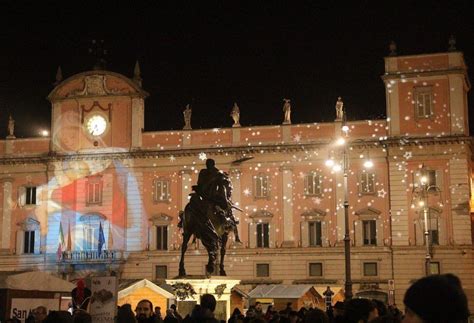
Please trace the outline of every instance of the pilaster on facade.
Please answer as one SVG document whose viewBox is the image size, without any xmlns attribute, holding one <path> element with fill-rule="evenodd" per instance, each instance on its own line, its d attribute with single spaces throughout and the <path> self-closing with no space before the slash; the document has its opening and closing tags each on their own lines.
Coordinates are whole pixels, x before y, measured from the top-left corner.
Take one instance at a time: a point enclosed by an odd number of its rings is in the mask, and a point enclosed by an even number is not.
<svg viewBox="0 0 474 323">
<path fill-rule="evenodd" d="M 184 169 L 179 171 L 181 178 L 180 189 L 181 187 L 181 201 L 180 205 L 182 210 L 184 211 L 186 205 L 188 204 L 189 200 L 189 195 L 192 191 L 192 170 L 188 169 Z"/>
<path fill-rule="evenodd" d="M 0 183 L 3 187 L 2 195 L 3 195 L 1 218 L 0 219 L 0 234 L 1 232 L 0 241 L 0 245 L 1 253 L 11 253 L 11 241 L 12 225 L 11 221 L 12 215 L 12 209 L 14 202 L 12 199 L 13 197 L 12 193 L 13 189 L 13 178 L 0 178 Z"/>
<path fill-rule="evenodd" d="M 283 232 L 283 238 L 282 247 L 292 247 L 296 246 L 295 238 L 294 234 L 293 211 L 293 203 L 294 199 L 293 192 L 293 167 L 286 165 L 280 167 L 280 173 L 282 176 L 282 190 L 281 194 L 282 198 Z"/>
</svg>

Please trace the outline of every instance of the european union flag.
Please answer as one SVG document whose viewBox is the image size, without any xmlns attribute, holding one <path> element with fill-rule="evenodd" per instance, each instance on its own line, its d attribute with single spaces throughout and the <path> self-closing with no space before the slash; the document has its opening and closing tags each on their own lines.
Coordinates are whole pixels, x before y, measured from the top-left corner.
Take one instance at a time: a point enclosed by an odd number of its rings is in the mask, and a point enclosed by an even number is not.
<svg viewBox="0 0 474 323">
<path fill-rule="evenodd" d="M 105 238 L 101 222 L 100 224 L 99 231 L 98 248 L 98 255 L 100 256 L 102 252 L 103 245 L 105 244 Z"/>
</svg>

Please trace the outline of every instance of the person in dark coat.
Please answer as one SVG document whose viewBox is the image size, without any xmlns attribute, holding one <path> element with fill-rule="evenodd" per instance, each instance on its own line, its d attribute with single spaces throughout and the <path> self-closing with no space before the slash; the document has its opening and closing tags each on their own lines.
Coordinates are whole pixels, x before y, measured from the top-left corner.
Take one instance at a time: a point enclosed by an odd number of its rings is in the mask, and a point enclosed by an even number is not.
<svg viewBox="0 0 474 323">
<path fill-rule="evenodd" d="M 195 311 L 193 311 L 192 317 L 192 322 L 207 323 L 220 323 L 214 316 L 214 311 L 216 307 L 217 303 L 215 297 L 210 294 L 203 294 L 201 300 L 200 307 Z"/>
</svg>

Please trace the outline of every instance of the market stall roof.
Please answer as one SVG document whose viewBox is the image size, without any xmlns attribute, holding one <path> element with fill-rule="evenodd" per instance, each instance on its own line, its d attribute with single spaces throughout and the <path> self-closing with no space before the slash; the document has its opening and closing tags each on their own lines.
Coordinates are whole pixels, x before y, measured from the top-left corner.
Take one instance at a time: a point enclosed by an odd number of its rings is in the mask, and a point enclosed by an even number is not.
<svg viewBox="0 0 474 323">
<path fill-rule="evenodd" d="M 0 289 L 4 289 L 38 291 L 63 292 L 71 292 L 76 286 L 74 284 L 45 272 L 37 271 L 33 271 L 35 272 L 13 273 L 6 275 L 0 275 Z"/>
<path fill-rule="evenodd" d="M 249 298 L 273 298 L 271 299 L 280 298 L 299 298 L 312 289 L 315 294 L 316 292 L 314 289 L 313 285 L 282 285 L 260 285 L 256 287 L 256 288 L 249 292 Z"/>
<path fill-rule="evenodd" d="M 130 281 L 125 284 L 121 284 L 119 287 L 118 298 L 121 298 L 126 296 L 130 294 L 136 290 L 143 287 L 146 287 L 159 294 L 160 294 L 169 299 L 175 299 L 175 296 L 164 288 L 159 286 L 156 284 L 146 279 L 144 279 L 133 282 Z"/>
</svg>

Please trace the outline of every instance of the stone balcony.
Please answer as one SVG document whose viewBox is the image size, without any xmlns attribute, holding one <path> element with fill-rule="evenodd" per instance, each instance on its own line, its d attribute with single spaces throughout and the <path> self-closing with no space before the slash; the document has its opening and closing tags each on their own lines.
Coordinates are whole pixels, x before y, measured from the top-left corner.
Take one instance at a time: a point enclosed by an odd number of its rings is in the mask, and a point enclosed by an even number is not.
<svg viewBox="0 0 474 323">
<path fill-rule="evenodd" d="M 103 263 L 120 262 L 125 260 L 124 258 L 123 251 L 115 250 L 104 250 L 100 253 L 96 250 L 80 250 L 76 251 L 66 251 L 62 252 L 62 257 L 56 261 L 66 263 Z"/>
</svg>

